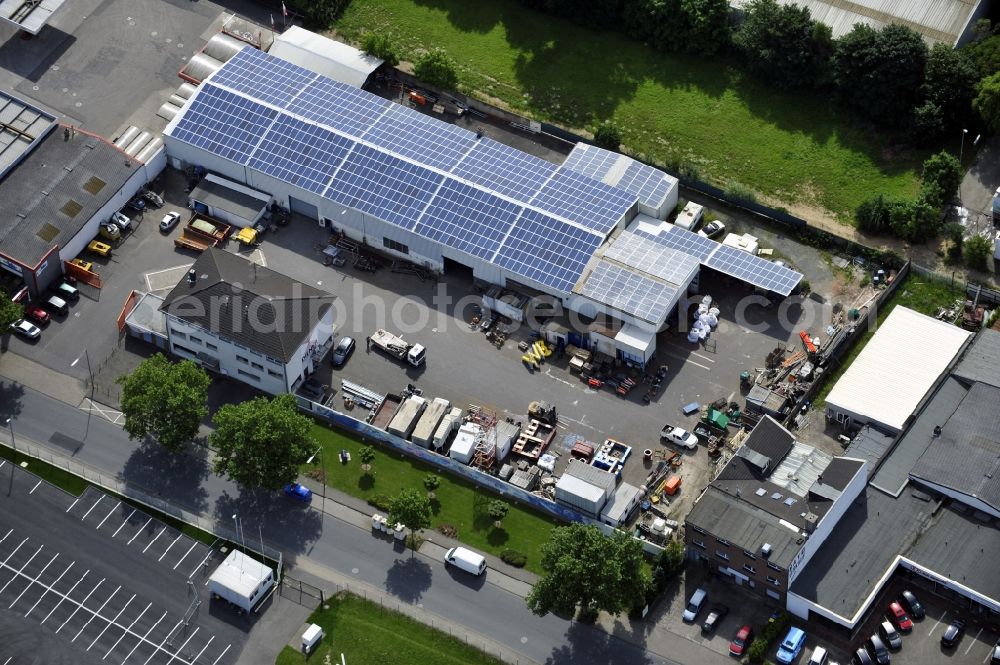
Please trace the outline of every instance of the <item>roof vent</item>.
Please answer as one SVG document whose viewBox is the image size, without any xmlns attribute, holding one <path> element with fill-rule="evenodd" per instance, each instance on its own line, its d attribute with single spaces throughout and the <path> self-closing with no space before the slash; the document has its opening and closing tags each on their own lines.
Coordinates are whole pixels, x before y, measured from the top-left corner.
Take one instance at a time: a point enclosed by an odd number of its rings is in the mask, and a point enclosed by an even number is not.
<svg viewBox="0 0 1000 665">
<path fill-rule="evenodd" d="M 188 272 L 187 278 L 190 285 L 194 285 L 197 280 L 197 274 L 195 269 L 191 268 Z"/>
<path fill-rule="evenodd" d="M 933 436 L 935 437 L 939 437 L 942 433 L 942 429 L 940 425 L 936 425 L 934 428 L 933 432 Z"/>
<path fill-rule="evenodd" d="M 756 496 L 761 497 L 765 496 L 767 492 L 764 488 L 758 488 L 755 492 Z"/>
<path fill-rule="evenodd" d="M 769 557 L 772 551 L 772 547 L 770 543 L 764 543 L 761 549 L 762 556 L 765 558 Z"/>
</svg>

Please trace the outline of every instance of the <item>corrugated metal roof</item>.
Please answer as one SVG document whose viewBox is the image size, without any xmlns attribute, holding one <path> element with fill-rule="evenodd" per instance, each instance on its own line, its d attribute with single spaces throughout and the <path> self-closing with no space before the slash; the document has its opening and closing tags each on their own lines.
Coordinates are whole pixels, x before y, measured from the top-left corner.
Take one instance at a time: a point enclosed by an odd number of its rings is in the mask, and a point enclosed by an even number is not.
<svg viewBox="0 0 1000 665">
<path fill-rule="evenodd" d="M 771 482 L 800 497 L 804 497 L 812 486 L 823 473 L 832 460 L 832 456 L 812 446 L 800 443 L 795 443 L 791 450 L 772 472 L 770 478 Z"/>
<path fill-rule="evenodd" d="M 299 66 L 350 85 L 361 88 L 367 79 L 384 61 L 343 43 L 335 41 L 297 26 L 291 26 L 281 34 L 275 35 L 274 41 L 268 53 Z"/>
<path fill-rule="evenodd" d="M 969 20 L 981 3 L 981 0 L 778 0 L 779 4 L 788 5 L 794 4 L 807 8 L 814 19 L 831 26 L 834 39 L 848 33 L 857 22 L 867 24 L 877 29 L 889 24 L 895 24 L 907 26 L 919 33 L 929 42 L 942 42 L 952 47 L 962 35 Z M 750 0 L 730 0 L 732 7 L 743 8 Z"/>
<path fill-rule="evenodd" d="M 55 125 L 55 118 L 23 101 L 0 92 L 0 180 L 21 159 L 34 148 Z"/>
<path fill-rule="evenodd" d="M 891 312 L 865 347 L 832 389 L 826 400 L 827 407 L 833 410 L 858 415 L 865 422 L 879 423 L 897 431 L 902 430 L 921 402 L 961 350 L 971 335 L 968 331 L 898 305 Z"/>
</svg>

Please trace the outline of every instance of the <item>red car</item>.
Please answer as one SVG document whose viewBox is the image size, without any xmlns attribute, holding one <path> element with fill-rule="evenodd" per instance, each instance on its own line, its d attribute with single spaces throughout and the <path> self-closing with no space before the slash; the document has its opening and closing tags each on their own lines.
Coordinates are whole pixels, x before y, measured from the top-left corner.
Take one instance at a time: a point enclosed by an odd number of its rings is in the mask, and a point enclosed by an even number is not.
<svg viewBox="0 0 1000 665">
<path fill-rule="evenodd" d="M 913 624 L 911 620 L 898 602 L 893 602 L 888 607 L 888 612 L 902 634 L 912 632 Z"/>
<path fill-rule="evenodd" d="M 48 312 L 38 304 L 31 303 L 24 306 L 24 314 L 25 318 L 39 325 L 47 325 L 50 320 L 50 316 Z"/>
<path fill-rule="evenodd" d="M 748 624 L 741 627 L 731 642 L 729 648 L 729 652 L 731 656 L 741 657 L 746 651 L 753 638 L 752 627 Z"/>
</svg>

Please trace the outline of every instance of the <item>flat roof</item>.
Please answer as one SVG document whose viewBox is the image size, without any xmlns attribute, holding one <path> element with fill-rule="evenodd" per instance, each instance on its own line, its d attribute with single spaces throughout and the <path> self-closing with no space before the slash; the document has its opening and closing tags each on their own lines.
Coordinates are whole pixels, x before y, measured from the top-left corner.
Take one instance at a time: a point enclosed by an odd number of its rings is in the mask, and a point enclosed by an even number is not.
<svg viewBox="0 0 1000 665">
<path fill-rule="evenodd" d="M 247 598 L 273 573 L 268 566 L 237 550 L 233 550 L 211 575 L 210 580 Z"/>
<path fill-rule="evenodd" d="M 142 330 L 165 336 L 167 331 L 165 314 L 160 309 L 164 298 L 151 293 L 144 293 L 126 317 L 126 324 Z"/>
<path fill-rule="evenodd" d="M 370 75 L 383 64 L 383 60 L 343 43 L 339 42 L 297 26 L 291 26 L 282 33 L 276 34 L 269 50 L 270 54 L 309 70 L 358 88 L 362 87 Z"/>
<path fill-rule="evenodd" d="M 50 132 L 30 154 L 0 182 L 0 199 L 7 214 L 4 225 L 0 229 L 0 252 L 32 268 L 55 246 L 65 246 L 102 207 L 115 196 L 142 165 L 102 138 L 76 131 L 67 142 L 61 132 Z"/>
<path fill-rule="evenodd" d="M 40 0 L 35 4 L 21 0 L 0 0 L 0 23 L 6 23 L 31 34 L 37 35 L 59 9 L 65 4 L 67 0 Z"/>
<path fill-rule="evenodd" d="M 869 466 L 870 474 L 879 468 L 879 464 L 891 447 L 895 437 L 883 433 L 869 425 L 865 425 L 852 440 L 845 451 L 845 455 L 865 460 Z"/>
<path fill-rule="evenodd" d="M 0 92 L 0 180 L 23 158 L 34 149 L 47 133 L 55 127 L 56 123 L 55 117 L 19 99 Z"/>
<path fill-rule="evenodd" d="M 833 387 L 826 400 L 828 408 L 856 415 L 868 421 L 882 424 L 900 432 L 927 394 L 943 374 L 971 336 L 968 331 L 897 305 L 888 316 L 861 352 Z"/>
<path fill-rule="evenodd" d="M 979 332 L 968 348 L 953 372 L 954 376 L 970 384 L 976 381 L 1000 387 L 1000 331 L 989 329 L 984 329 Z"/>
<path fill-rule="evenodd" d="M 598 503 L 605 498 L 605 492 L 599 487 L 587 481 L 564 473 L 556 483 L 556 490 L 561 491 L 594 503 Z"/>
<path fill-rule="evenodd" d="M 628 511 L 636 505 L 636 498 L 640 494 L 640 490 L 636 487 L 626 483 L 622 483 L 617 488 L 602 510 L 601 515 L 616 521 L 622 521 L 625 517 Z"/>
<path fill-rule="evenodd" d="M 245 189 L 245 186 L 235 183 L 229 184 L 226 180 L 210 174 L 200 182 L 189 194 L 189 199 L 198 201 L 210 207 L 222 209 L 249 221 L 255 221 L 258 215 L 268 204 L 270 197 L 262 193 L 255 195 L 241 191 L 232 185 Z"/>
</svg>

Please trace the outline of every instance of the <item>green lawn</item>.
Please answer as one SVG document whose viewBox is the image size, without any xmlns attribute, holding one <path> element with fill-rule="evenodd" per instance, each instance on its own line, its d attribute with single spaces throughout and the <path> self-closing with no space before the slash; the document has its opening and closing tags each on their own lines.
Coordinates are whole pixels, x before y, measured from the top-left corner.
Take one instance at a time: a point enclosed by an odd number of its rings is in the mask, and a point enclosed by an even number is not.
<svg viewBox="0 0 1000 665">
<path fill-rule="evenodd" d="M 733 61 L 659 53 L 618 33 L 593 31 L 523 8 L 514 0 L 354 0 L 334 28 L 340 36 L 356 42 L 365 31 L 388 30 L 407 59 L 414 59 L 421 48 L 442 47 L 460 64 L 460 88 L 485 100 L 499 101 L 521 113 L 574 128 L 591 128 L 610 117 L 623 127 L 627 150 L 661 164 L 686 164 L 696 167 L 704 179 L 724 187 L 736 181 L 781 201 L 822 207 L 846 221 L 858 203 L 878 192 L 901 197 L 916 193 L 921 155 L 884 156 L 884 139 L 859 125 L 823 95 L 808 93 L 782 94 L 746 76 Z"/>
<path fill-rule="evenodd" d="M 439 473 L 441 484 L 432 503 L 434 510 L 433 529 L 443 524 L 453 526 L 457 531 L 457 538 L 472 547 L 498 555 L 504 548 L 511 548 L 528 555 L 527 569 L 540 573 L 541 546 L 547 541 L 551 528 L 562 523 L 510 501 L 510 512 L 498 530 L 486 514 L 486 503 L 497 496 L 445 473 Z M 376 455 L 371 474 L 363 474 L 358 454 L 364 444 L 328 427 L 316 424 L 311 435 L 323 448 L 321 459 L 326 459 L 326 471 L 329 485 L 356 497 L 367 499 L 380 494 L 391 497 L 405 487 L 424 491 L 423 480 L 434 468 L 374 444 Z M 346 465 L 341 465 L 337 456 L 342 448 L 351 452 L 352 460 Z M 315 461 L 306 471 L 318 471 Z"/>
<path fill-rule="evenodd" d="M 321 609 L 312 615 L 309 621 L 322 627 L 326 635 L 318 648 L 306 659 L 300 651 L 285 646 L 277 658 L 276 665 L 294 665 L 308 663 L 341 663 L 341 653 L 349 664 L 372 665 L 500 665 L 501 661 L 442 632 L 424 625 L 400 613 L 385 609 L 376 603 L 348 594 L 341 594 L 328 600 L 329 609 Z"/>
</svg>

